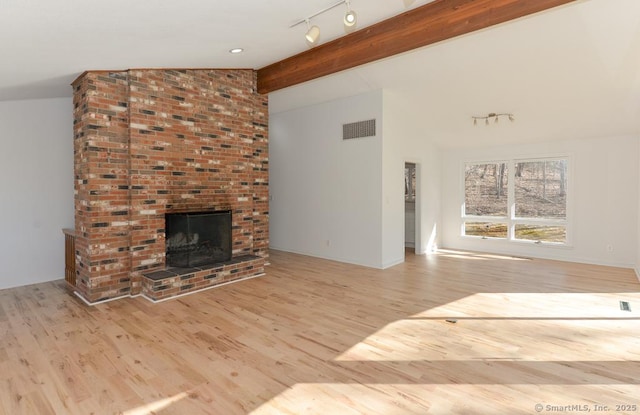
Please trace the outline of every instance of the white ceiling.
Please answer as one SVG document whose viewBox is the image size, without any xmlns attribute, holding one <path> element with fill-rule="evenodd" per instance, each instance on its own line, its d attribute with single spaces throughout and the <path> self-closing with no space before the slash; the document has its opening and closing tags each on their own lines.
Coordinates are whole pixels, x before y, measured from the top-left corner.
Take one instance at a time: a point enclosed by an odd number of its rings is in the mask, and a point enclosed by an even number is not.
<svg viewBox="0 0 640 415">
<path fill-rule="evenodd" d="M 270 95 L 270 111 L 274 113 L 372 90 L 384 88 L 403 97 L 407 111 L 419 117 L 430 137 L 443 147 L 640 134 L 640 0 L 583 0 L 492 28 L 276 92 Z M 70 82 L 85 70 L 167 67 L 259 68 L 308 49 L 303 39 L 305 25 L 288 28 L 291 24 L 330 5 L 335 0 L 251 0 L 228 2 L 205 0 L 168 1 L 94 0 L 0 0 L 0 100 L 61 97 L 71 96 Z M 405 11 L 405 0 L 351 0 L 352 8 L 358 12 L 359 29 Z M 340 20 L 346 8 L 342 5 L 311 20 L 322 29 L 322 42 L 345 34 Z M 470 117 L 491 112 L 514 112 L 517 122 L 473 127 Z M 244 47 L 244 54 L 230 55 L 229 48 Z M 413 8 L 432 0 L 414 1 Z"/>
<path fill-rule="evenodd" d="M 292 24 L 334 4 L 338 0 L 247 0 L 227 1 L 205 0 L 0 0 L 0 100 L 71 96 L 70 82 L 86 70 L 124 69 L 153 67 L 172 68 L 260 68 L 308 49 L 304 40 L 305 24 L 290 28 Z M 403 0 L 351 0 L 352 7 L 359 15 L 360 28 L 406 11 Z M 347 6 L 341 5 L 311 20 L 321 27 L 321 41 L 325 42 L 345 34 L 342 21 Z M 232 55 L 227 51 L 236 47 L 245 48 L 244 54 Z M 412 8 L 433 0 L 414 1 Z"/>
</svg>

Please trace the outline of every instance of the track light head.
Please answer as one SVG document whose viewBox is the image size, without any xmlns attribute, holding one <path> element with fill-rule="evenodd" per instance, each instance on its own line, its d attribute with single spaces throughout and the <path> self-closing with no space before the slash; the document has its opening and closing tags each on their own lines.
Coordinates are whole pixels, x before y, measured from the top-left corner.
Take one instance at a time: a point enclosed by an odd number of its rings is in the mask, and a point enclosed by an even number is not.
<svg viewBox="0 0 640 415">
<path fill-rule="evenodd" d="M 347 7 L 347 11 L 344 16 L 343 22 L 345 27 L 347 30 L 355 26 L 357 22 L 357 15 L 355 11 L 351 10 L 350 6 L 350 2 L 349 0 L 345 0 L 345 3 Z"/>
<path fill-rule="evenodd" d="M 320 35 L 320 31 L 319 27 L 315 25 L 311 26 L 309 20 L 306 20 L 308 30 L 307 31 L 305 35 L 305 38 L 309 45 L 313 46 L 318 40 Z"/>
<path fill-rule="evenodd" d="M 349 28 L 354 26 L 357 22 L 357 15 L 355 11 L 351 10 L 349 10 L 345 15 L 343 20 L 344 22 L 344 26 Z"/>
</svg>

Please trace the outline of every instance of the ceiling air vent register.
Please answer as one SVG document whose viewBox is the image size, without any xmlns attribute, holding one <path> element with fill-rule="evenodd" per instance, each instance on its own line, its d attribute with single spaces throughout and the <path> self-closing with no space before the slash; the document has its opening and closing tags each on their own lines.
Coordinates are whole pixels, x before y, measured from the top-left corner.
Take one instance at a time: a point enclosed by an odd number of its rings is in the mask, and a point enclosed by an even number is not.
<svg viewBox="0 0 640 415">
<path fill-rule="evenodd" d="M 343 124 L 343 140 L 359 138 L 368 137 L 372 137 L 376 135 L 376 122 L 375 118 L 370 120 L 362 121 L 347 124 Z"/>
</svg>

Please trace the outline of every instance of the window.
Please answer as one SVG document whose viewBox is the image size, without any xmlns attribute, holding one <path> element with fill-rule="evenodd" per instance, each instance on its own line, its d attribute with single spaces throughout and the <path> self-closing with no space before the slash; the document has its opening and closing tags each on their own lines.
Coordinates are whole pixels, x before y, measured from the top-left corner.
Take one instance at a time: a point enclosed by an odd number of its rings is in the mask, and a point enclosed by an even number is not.
<svg viewBox="0 0 640 415">
<path fill-rule="evenodd" d="M 551 159 L 549 160 L 521 161 L 515 162 L 514 193 L 515 204 L 514 239 L 566 243 L 566 237 L 567 159 Z"/>
<path fill-rule="evenodd" d="M 551 158 L 545 159 L 498 161 L 479 163 L 467 163 L 464 168 L 464 186 L 463 235 L 468 236 L 548 243 L 565 244 L 567 240 L 567 174 L 568 158 Z"/>
<path fill-rule="evenodd" d="M 507 176 L 508 174 L 507 163 L 489 163 L 485 164 L 474 164 L 465 166 L 465 215 L 486 216 L 499 216 L 506 217 L 508 211 L 507 186 Z"/>
<path fill-rule="evenodd" d="M 463 234 L 483 237 L 506 238 L 508 234 L 508 226 L 505 220 L 508 215 L 508 167 L 506 162 L 494 162 L 496 163 L 471 164 L 465 165 L 465 217 L 475 217 L 479 219 L 490 216 L 492 219 L 465 222 Z"/>
<path fill-rule="evenodd" d="M 472 236 L 480 236 L 484 238 L 490 238 L 488 237 L 499 238 L 507 238 L 508 234 L 508 226 L 506 223 L 478 222 L 472 222 L 468 221 L 470 222 L 465 222 L 465 227 L 464 229 L 465 235 Z"/>
</svg>

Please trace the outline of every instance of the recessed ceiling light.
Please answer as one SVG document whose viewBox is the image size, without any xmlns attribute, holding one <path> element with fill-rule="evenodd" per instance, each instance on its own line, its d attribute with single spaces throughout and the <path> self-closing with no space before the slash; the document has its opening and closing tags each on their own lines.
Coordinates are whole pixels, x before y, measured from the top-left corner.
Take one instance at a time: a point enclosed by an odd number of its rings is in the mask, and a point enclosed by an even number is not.
<svg viewBox="0 0 640 415">
<path fill-rule="evenodd" d="M 232 48 L 234 49 L 230 49 L 229 52 L 233 54 L 238 54 L 243 52 L 245 50 L 242 48 Z"/>
</svg>

